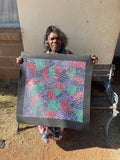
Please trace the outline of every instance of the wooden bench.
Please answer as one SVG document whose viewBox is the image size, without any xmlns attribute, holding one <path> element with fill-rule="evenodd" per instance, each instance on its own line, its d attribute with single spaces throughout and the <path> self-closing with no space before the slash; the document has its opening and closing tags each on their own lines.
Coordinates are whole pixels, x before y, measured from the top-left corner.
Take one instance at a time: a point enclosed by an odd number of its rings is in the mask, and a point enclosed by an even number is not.
<svg viewBox="0 0 120 160">
<path fill-rule="evenodd" d="M 109 65 L 94 65 L 93 68 L 93 74 L 91 92 L 91 109 L 110 109 L 112 110 L 112 114 L 109 118 L 106 125 L 105 131 L 105 135 L 106 139 L 108 136 L 108 132 L 110 123 L 114 117 L 116 117 L 119 112 L 118 110 L 117 112 L 118 96 L 113 90 L 111 86 L 111 79 L 114 74 L 114 72 L 113 72 L 115 68 L 113 64 Z M 103 82 L 103 84 L 98 83 L 98 87 L 100 88 L 97 88 L 97 86 L 93 86 L 97 84 L 97 83 L 94 82 Z"/>
</svg>

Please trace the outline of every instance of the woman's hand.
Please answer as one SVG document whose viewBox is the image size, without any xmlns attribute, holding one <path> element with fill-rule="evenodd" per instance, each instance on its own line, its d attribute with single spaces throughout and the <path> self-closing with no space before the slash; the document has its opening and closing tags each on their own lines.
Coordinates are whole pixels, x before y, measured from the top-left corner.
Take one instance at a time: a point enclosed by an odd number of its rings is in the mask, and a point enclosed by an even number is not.
<svg viewBox="0 0 120 160">
<path fill-rule="evenodd" d="M 22 57 L 20 56 L 16 58 L 16 63 L 19 67 L 22 61 Z"/>
<path fill-rule="evenodd" d="M 94 64 L 98 63 L 98 57 L 94 55 L 91 55 L 91 56 L 93 63 Z"/>
</svg>

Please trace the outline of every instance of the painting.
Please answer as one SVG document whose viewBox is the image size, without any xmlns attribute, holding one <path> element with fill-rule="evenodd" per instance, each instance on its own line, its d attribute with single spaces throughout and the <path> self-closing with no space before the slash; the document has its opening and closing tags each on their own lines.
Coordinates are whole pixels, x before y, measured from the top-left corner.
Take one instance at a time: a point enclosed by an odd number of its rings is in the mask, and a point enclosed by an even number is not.
<svg viewBox="0 0 120 160">
<path fill-rule="evenodd" d="M 21 68 L 20 75 L 18 92 L 17 115 L 17 121 L 20 123 L 26 123 L 38 125 L 39 124 L 46 126 L 52 126 L 69 128 L 78 129 L 88 129 L 89 123 L 90 113 L 90 96 L 91 84 L 92 66 L 92 62 L 90 56 L 81 56 L 61 54 L 55 55 L 51 54 L 31 53 L 27 53 L 23 52 L 22 54 L 23 60 L 23 64 L 21 64 Z"/>
</svg>

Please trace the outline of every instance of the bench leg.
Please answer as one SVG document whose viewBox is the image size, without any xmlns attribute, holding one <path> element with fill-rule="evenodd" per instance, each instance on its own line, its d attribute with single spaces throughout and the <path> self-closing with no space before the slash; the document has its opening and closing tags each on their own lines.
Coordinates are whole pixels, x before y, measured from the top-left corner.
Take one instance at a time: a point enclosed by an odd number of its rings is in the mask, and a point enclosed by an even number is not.
<svg viewBox="0 0 120 160">
<path fill-rule="evenodd" d="M 19 132 L 19 124 L 21 124 L 17 122 L 16 132 Z"/>
<path fill-rule="evenodd" d="M 109 126 L 111 122 L 114 117 L 113 115 L 108 119 L 107 124 L 105 130 L 105 137 L 108 138 L 108 136 Z"/>
<path fill-rule="evenodd" d="M 119 113 L 119 111 L 117 109 L 118 100 L 118 96 L 114 91 L 114 99 L 115 103 L 113 105 L 113 114 L 112 115 L 108 120 L 105 131 L 105 137 L 108 138 L 108 134 L 109 126 L 113 118 L 117 116 Z"/>
<path fill-rule="evenodd" d="M 112 91 L 112 96 L 114 100 L 113 107 L 113 111 L 112 115 L 108 120 L 105 131 L 105 137 L 108 138 L 108 133 L 110 122 L 111 122 L 113 118 L 117 116 L 118 113 L 119 115 L 119 111 L 117 110 L 118 98 L 118 94 L 117 96 L 116 92 Z M 108 93 L 107 89 L 106 92 Z M 107 94 L 108 96 L 110 95 L 108 94 Z M 109 98 L 110 100 L 110 97 Z"/>
</svg>

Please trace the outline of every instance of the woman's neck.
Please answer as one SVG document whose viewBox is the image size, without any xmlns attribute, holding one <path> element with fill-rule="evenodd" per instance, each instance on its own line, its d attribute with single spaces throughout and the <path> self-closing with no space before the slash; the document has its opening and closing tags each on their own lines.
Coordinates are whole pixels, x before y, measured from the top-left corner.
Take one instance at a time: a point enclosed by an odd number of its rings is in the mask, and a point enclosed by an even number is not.
<svg viewBox="0 0 120 160">
<path fill-rule="evenodd" d="M 58 54 L 58 52 L 50 51 L 50 53 L 54 54 Z"/>
<path fill-rule="evenodd" d="M 61 53 L 65 50 L 62 48 L 58 51 L 54 51 L 50 49 L 49 52 L 50 53 L 56 54 Z"/>
</svg>

